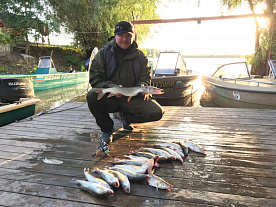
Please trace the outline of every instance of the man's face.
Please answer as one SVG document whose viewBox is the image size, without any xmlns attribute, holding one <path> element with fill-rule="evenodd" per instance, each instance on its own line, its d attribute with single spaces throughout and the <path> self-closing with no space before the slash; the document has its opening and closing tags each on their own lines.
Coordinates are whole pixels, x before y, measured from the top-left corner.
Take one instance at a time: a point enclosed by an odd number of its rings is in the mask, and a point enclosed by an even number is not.
<svg viewBox="0 0 276 207">
<path fill-rule="evenodd" d="M 127 33 L 123 33 L 115 35 L 116 42 L 119 47 L 123 49 L 128 49 L 132 44 L 134 39 L 134 35 Z"/>
</svg>

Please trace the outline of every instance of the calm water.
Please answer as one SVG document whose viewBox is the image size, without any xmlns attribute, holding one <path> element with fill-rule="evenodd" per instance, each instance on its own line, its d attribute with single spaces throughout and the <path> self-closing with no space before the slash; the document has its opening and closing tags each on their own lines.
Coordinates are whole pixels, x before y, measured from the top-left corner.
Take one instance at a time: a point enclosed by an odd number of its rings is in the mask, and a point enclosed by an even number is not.
<svg viewBox="0 0 276 207">
<path fill-rule="evenodd" d="M 88 83 L 64 87 L 36 92 L 35 93 L 35 98 L 41 99 L 43 101 L 37 105 L 36 110 L 36 114 L 43 111 L 52 109 L 60 106 L 70 101 L 77 102 L 85 102 L 86 98 L 87 89 Z M 184 58 L 188 70 L 192 70 L 201 74 L 212 74 L 216 70 L 218 66 L 228 63 L 241 61 L 245 61 L 245 59 L 239 58 Z M 201 84 L 200 80 L 198 83 Z"/>
<path fill-rule="evenodd" d="M 229 63 L 246 61 L 245 58 L 184 58 L 185 62 L 186 62 L 186 66 L 188 70 L 192 70 L 201 73 L 199 74 L 210 75 L 215 72 L 218 66 Z"/>
</svg>

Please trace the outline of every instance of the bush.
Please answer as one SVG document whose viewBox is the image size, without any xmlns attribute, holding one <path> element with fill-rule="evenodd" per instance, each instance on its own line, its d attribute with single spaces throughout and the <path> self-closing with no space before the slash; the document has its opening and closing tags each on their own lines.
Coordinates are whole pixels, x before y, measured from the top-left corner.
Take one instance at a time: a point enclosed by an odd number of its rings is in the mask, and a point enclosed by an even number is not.
<svg viewBox="0 0 276 207">
<path fill-rule="evenodd" d="M 5 33 L 0 30 L 0 44 L 8 45 L 12 45 L 12 40 L 9 34 L 7 33 Z"/>
</svg>

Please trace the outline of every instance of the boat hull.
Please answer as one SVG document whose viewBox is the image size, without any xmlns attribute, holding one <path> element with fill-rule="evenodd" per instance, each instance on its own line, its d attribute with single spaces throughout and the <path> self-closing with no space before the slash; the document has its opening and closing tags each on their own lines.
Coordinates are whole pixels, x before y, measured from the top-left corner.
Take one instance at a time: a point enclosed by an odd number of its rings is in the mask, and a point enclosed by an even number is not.
<svg viewBox="0 0 276 207">
<path fill-rule="evenodd" d="M 247 108 L 270 109 L 276 109 L 276 87 L 272 85 L 261 86 L 256 84 L 257 82 L 257 78 L 255 82 L 241 82 L 240 84 L 236 81 L 224 81 L 221 79 L 210 76 L 202 76 L 202 83 L 205 88 L 204 93 L 201 98 L 201 106 L 211 106 L 216 107 L 216 106 L 228 108 Z"/>
<path fill-rule="evenodd" d="M 165 94 L 154 96 L 157 101 L 162 105 L 179 105 L 192 106 L 195 100 L 195 97 L 198 90 L 197 89 L 195 85 L 195 81 L 198 80 L 198 75 L 185 75 L 183 76 L 174 76 L 156 77 L 156 76 L 152 78 L 152 86 L 154 86 L 163 89 L 164 93 Z"/>
<path fill-rule="evenodd" d="M 11 123 L 17 121 L 24 119 L 33 115 L 34 115 L 35 111 L 35 105 L 41 101 L 38 99 L 27 99 L 29 100 L 25 100 L 19 103 L 10 104 L 2 106 L 0 106 L 0 127 Z"/>
<path fill-rule="evenodd" d="M 76 72 L 74 73 L 64 73 L 44 74 L 25 74 L 27 75 L 22 74 L 6 75 L 1 75 L 0 78 L 24 78 L 28 79 L 32 82 L 34 91 L 39 91 L 56 88 L 61 87 L 78 84 L 86 82 L 88 82 L 89 74 L 89 72 Z"/>
</svg>

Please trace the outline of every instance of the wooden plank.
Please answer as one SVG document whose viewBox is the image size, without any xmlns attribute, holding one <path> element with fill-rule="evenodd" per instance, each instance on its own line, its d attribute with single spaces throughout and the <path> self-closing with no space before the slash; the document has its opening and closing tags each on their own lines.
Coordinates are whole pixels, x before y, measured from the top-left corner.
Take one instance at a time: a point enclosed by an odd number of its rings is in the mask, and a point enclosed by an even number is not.
<svg viewBox="0 0 276 207">
<path fill-rule="evenodd" d="M 28 204 L 36 205 L 40 202 L 45 205 L 55 206 L 59 205 L 80 206 L 90 205 L 111 206 L 143 206 L 147 205 L 156 206 L 238 206 L 276 206 L 276 175 L 275 170 L 276 144 L 274 136 L 276 120 L 275 110 L 255 110 L 247 109 L 243 110 L 233 109 L 211 108 L 165 107 L 166 113 L 160 121 L 141 124 L 135 124 L 135 130 L 122 138 L 119 133 L 115 142 L 109 144 L 111 151 L 108 157 L 97 156 L 93 160 L 91 156 L 98 145 L 97 137 L 101 133 L 89 111 L 86 104 L 81 107 L 56 113 L 39 116 L 30 121 L 24 121 L 1 127 L 0 134 L 0 190 L 0 205 L 22 205 L 21 199 L 25 199 Z M 176 162 L 160 163 L 160 168 L 156 168 L 156 174 L 170 183 L 175 187 L 169 192 L 161 190 L 157 191 L 145 182 L 131 182 L 131 195 L 125 195 L 121 189 L 116 189 L 114 196 L 107 199 L 99 199 L 81 190 L 71 181 L 75 179 L 84 179 L 83 168 L 103 168 L 111 165 L 115 157 L 120 158 L 132 150 L 137 150 L 143 146 L 150 146 L 162 141 L 180 141 L 191 138 L 201 144 L 208 150 L 206 156 L 191 152 L 184 160 L 183 164 Z M 59 165 L 50 165 L 43 162 L 43 158 L 56 159 L 64 162 Z M 78 103 L 73 103 L 58 109 L 61 110 L 80 105 Z M 120 122 L 114 119 L 116 127 L 120 129 Z"/>
</svg>

